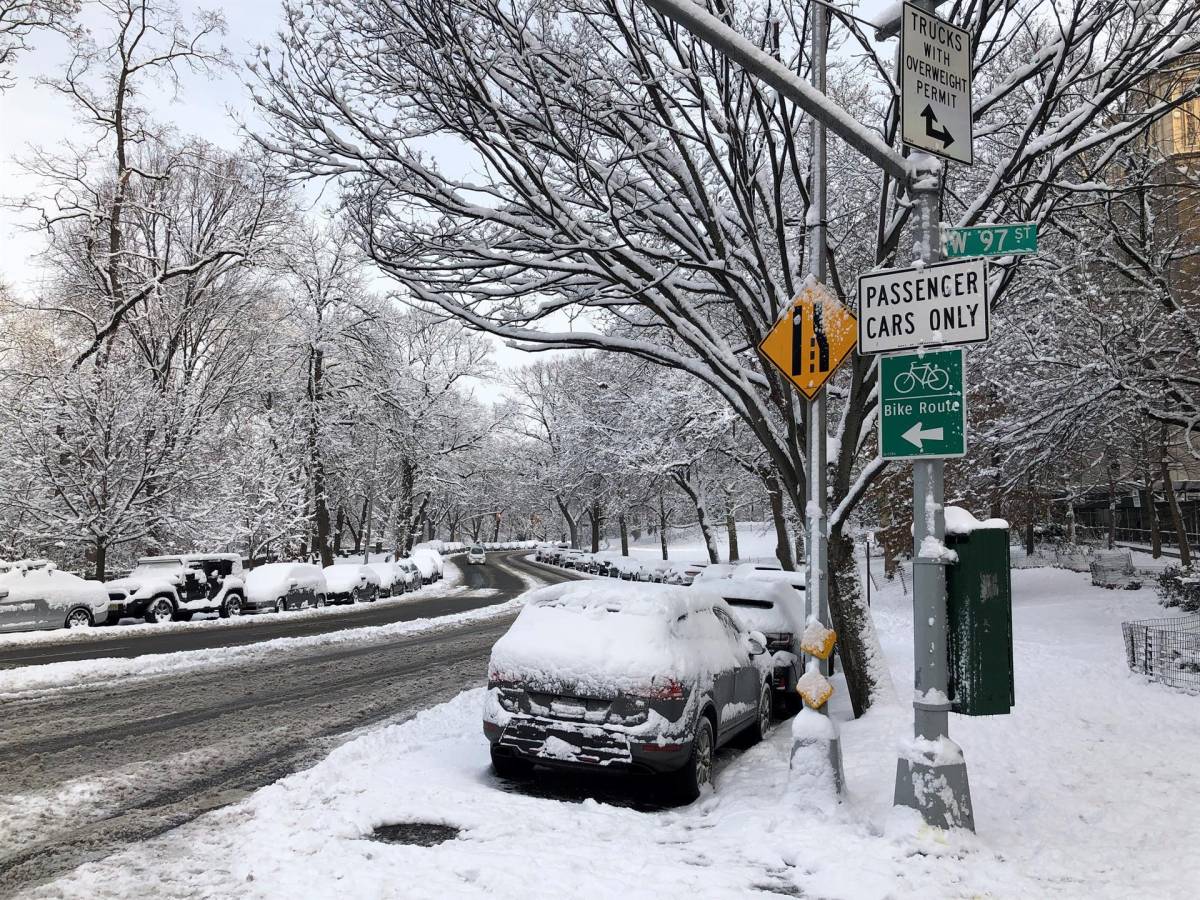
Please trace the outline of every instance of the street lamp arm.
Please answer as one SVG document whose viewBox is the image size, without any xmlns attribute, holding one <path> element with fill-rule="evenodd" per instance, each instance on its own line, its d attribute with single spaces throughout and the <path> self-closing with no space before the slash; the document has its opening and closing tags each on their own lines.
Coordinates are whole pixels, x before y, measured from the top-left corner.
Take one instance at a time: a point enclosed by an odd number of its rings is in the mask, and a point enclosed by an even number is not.
<svg viewBox="0 0 1200 900">
<path fill-rule="evenodd" d="M 876 134 L 853 119 L 844 109 L 808 84 L 795 73 L 702 7 L 689 0 L 643 0 L 647 5 L 741 65 L 754 76 L 773 87 L 806 112 L 835 132 L 845 141 L 890 175 L 906 184 L 927 173 L 937 171 L 941 164 L 932 157 L 921 154 L 912 159 L 907 159 L 887 144 Z"/>
</svg>

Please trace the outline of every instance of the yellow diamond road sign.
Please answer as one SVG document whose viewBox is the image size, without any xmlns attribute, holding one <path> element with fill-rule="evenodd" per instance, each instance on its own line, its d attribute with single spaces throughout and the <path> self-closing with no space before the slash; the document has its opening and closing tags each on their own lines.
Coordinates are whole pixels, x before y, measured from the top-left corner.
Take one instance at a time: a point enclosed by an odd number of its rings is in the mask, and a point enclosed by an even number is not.
<svg viewBox="0 0 1200 900">
<path fill-rule="evenodd" d="M 857 320 L 838 300 L 835 294 L 823 285 L 812 283 L 805 286 L 793 300 L 788 309 L 759 345 L 760 352 L 778 368 L 787 379 L 808 398 L 812 399 L 855 346 L 857 339 Z"/>
</svg>

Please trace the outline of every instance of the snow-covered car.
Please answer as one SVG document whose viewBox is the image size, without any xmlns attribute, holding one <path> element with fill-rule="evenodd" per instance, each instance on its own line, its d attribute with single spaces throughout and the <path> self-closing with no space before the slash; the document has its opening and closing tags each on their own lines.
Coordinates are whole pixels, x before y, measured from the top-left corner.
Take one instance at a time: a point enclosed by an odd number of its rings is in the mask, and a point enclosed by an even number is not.
<svg viewBox="0 0 1200 900">
<path fill-rule="evenodd" d="M 412 549 L 410 556 L 417 564 L 426 583 L 437 581 L 443 577 L 444 563 L 440 554 L 430 546 L 418 545 Z M 431 573 L 427 575 L 426 562 Z"/>
<path fill-rule="evenodd" d="M 406 588 L 401 574 L 394 563 L 388 562 L 372 562 L 364 564 L 378 577 L 378 597 L 389 597 L 403 593 Z"/>
<path fill-rule="evenodd" d="M 193 614 L 217 612 L 223 617 L 240 615 L 245 605 L 245 583 L 241 557 L 237 554 L 218 553 L 214 554 L 187 554 L 141 558 L 128 576 L 105 582 L 109 600 L 108 619 L 114 623 L 124 617 L 143 618 L 149 622 L 163 622 L 175 619 L 188 620 Z"/>
<path fill-rule="evenodd" d="M 412 559 L 405 557 L 394 563 L 398 571 L 398 579 L 397 586 L 403 583 L 403 592 L 418 590 L 423 585 L 423 578 L 420 570 Z M 397 588 L 396 593 L 402 592 Z"/>
<path fill-rule="evenodd" d="M 798 592 L 803 600 L 806 589 L 806 570 L 802 568 L 792 571 L 778 569 L 763 568 L 756 564 L 748 564 L 737 567 L 734 571 L 732 577 L 737 580 L 744 580 L 782 582 L 788 585 Z"/>
<path fill-rule="evenodd" d="M 323 570 L 317 565 L 293 562 L 263 564 L 247 573 L 245 581 L 246 599 L 246 609 L 253 611 L 272 610 L 279 612 L 311 606 L 324 607 L 327 597 L 327 586 Z"/>
<path fill-rule="evenodd" d="M 370 565 L 362 564 L 356 565 L 334 564 L 323 569 L 326 586 L 326 602 L 333 604 L 352 604 L 358 602 L 373 602 L 379 594 L 380 584 L 379 576 Z"/>
<path fill-rule="evenodd" d="M 0 632 L 82 627 L 104 624 L 108 615 L 108 595 L 103 584 L 57 570 L 52 564 L 30 569 L 16 562 L 0 574 Z"/>
<path fill-rule="evenodd" d="M 796 682 L 803 673 L 800 643 L 803 632 L 804 599 L 802 594 L 797 594 L 786 580 L 721 579 L 708 581 L 698 581 L 695 586 L 718 593 L 729 606 L 743 627 L 760 632 L 764 635 L 771 663 L 771 683 L 779 707 L 790 713 L 799 710 L 799 696 L 795 690 Z"/>
<path fill-rule="evenodd" d="M 600 580 L 557 584 L 532 592 L 511 628 L 492 648 L 483 721 L 495 773 L 506 778 L 529 773 L 536 766 L 648 771 L 662 775 L 680 800 L 694 800 L 705 783 L 710 783 L 715 749 L 748 729 L 759 739 L 768 729 L 773 709 L 762 635 L 743 631 L 722 599 L 709 590 Z"/>
<path fill-rule="evenodd" d="M 723 563 L 710 563 L 701 569 L 694 577 L 694 582 L 700 582 L 721 579 L 726 579 L 732 576 L 737 564 Z"/>
<path fill-rule="evenodd" d="M 466 560 L 468 564 L 484 564 L 486 561 L 486 550 L 480 545 L 473 545 L 468 552 Z"/>
<path fill-rule="evenodd" d="M 429 584 L 436 580 L 436 568 L 430 557 L 423 555 L 418 555 L 414 553 L 413 555 L 407 558 L 417 569 L 420 576 L 420 580 L 418 586 Z"/>
</svg>

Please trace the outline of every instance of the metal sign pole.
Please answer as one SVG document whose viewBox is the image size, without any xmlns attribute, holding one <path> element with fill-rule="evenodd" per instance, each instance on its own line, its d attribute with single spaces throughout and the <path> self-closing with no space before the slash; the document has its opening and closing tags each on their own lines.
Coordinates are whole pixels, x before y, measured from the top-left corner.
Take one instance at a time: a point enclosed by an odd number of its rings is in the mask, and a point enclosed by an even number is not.
<svg viewBox="0 0 1200 900">
<path fill-rule="evenodd" d="M 965 760 L 959 747 L 948 738 L 948 715 L 949 711 L 945 561 L 940 553 L 922 555 L 945 543 L 944 496 L 944 461 L 939 459 L 913 461 L 913 515 L 914 703 L 914 741 L 906 745 L 897 763 L 894 804 L 918 810 L 926 823 L 939 827 L 975 828 Z M 938 177 L 927 177 L 915 183 L 913 191 L 917 218 L 915 241 L 915 254 L 925 263 L 937 262 L 940 246 L 938 219 Z M 926 537 L 937 539 L 933 549 L 925 547 Z"/>
<path fill-rule="evenodd" d="M 806 518 L 807 532 L 806 613 L 815 615 L 827 628 L 830 624 L 829 603 L 827 460 L 827 407 L 826 388 L 822 387 L 807 405 L 807 477 Z M 826 125 L 814 116 L 811 120 L 812 156 L 810 200 L 816 221 L 809 226 L 811 271 L 816 281 L 823 285 L 827 278 L 827 134 Z M 813 88 L 822 95 L 826 92 L 826 54 L 828 39 L 829 13 L 821 4 L 811 4 L 811 76 Z M 830 762 L 838 792 L 845 790 L 840 741 L 835 732 L 828 744 Z M 824 675 L 831 675 L 833 658 L 820 664 Z M 819 711 L 828 717 L 828 704 Z"/>
</svg>

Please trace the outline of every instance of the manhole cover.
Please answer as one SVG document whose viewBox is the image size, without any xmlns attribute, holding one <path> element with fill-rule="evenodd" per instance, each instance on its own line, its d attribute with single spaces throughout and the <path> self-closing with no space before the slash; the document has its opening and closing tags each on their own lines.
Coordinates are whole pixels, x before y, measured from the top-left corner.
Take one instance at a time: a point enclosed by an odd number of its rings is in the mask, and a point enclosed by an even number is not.
<svg viewBox="0 0 1200 900">
<path fill-rule="evenodd" d="M 372 834 L 373 839 L 388 843 L 412 845 L 430 847 L 457 838 L 461 830 L 457 827 L 441 824 L 411 822 L 381 825 L 375 828 Z"/>
</svg>

